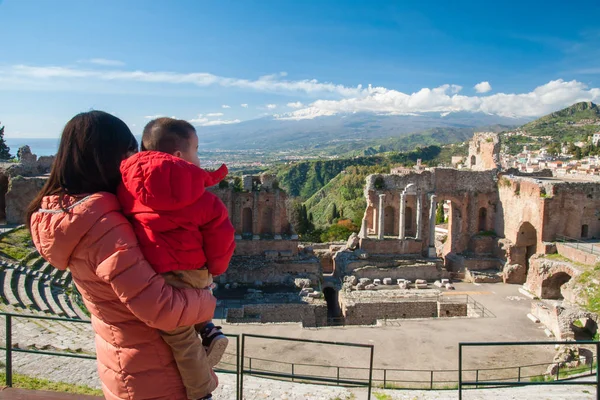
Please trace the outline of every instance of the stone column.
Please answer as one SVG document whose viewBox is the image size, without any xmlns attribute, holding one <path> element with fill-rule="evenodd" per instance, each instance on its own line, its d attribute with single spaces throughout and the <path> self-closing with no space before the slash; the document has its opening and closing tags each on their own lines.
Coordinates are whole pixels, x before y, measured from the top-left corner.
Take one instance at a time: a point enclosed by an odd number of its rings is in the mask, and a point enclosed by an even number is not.
<svg viewBox="0 0 600 400">
<path fill-rule="evenodd" d="M 274 235 L 274 240 L 282 240 L 281 229 L 281 216 L 280 197 L 280 193 L 279 189 L 275 189 L 274 200 L 274 206 L 272 226 L 272 231 Z"/>
<path fill-rule="evenodd" d="M 405 218 L 406 200 L 406 196 L 404 192 L 400 194 L 400 198 L 399 217 L 399 234 L 398 238 L 401 240 L 405 239 Z"/>
<path fill-rule="evenodd" d="M 364 239 L 368 237 L 367 225 L 367 221 L 366 218 L 363 217 L 361 225 L 361 229 L 359 234 L 359 238 Z"/>
<path fill-rule="evenodd" d="M 253 195 L 253 222 L 252 226 L 253 230 L 253 235 L 252 240 L 260 240 L 260 235 L 258 234 L 259 230 L 259 222 L 261 219 L 259 215 L 259 207 L 258 209 L 259 201 L 259 192 L 254 190 Z"/>
<path fill-rule="evenodd" d="M 436 215 L 437 201 L 436 203 L 437 196 L 433 193 L 430 198 L 431 202 L 430 204 L 429 225 L 429 246 L 428 253 L 429 257 L 436 257 L 435 240 L 435 235 Z"/>
<path fill-rule="evenodd" d="M 380 194 L 379 197 L 379 205 L 378 226 L 378 239 L 382 240 L 383 238 L 384 240 L 384 202 L 385 194 Z"/>
<path fill-rule="evenodd" d="M 422 198 L 421 191 L 417 189 L 416 202 L 416 230 L 415 239 L 417 240 L 421 240 L 422 238 L 422 201 L 421 196 Z"/>
</svg>

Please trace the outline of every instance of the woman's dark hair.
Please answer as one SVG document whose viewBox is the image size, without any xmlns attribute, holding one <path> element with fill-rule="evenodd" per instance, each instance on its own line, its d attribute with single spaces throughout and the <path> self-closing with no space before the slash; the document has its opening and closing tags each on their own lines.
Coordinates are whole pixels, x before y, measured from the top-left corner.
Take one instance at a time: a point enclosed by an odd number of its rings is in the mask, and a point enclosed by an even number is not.
<svg viewBox="0 0 600 400">
<path fill-rule="evenodd" d="M 100 192 L 116 193 L 117 188 L 121 180 L 120 164 L 129 152 L 137 152 L 138 143 L 125 123 L 117 117 L 102 111 L 91 111 L 76 115 L 66 125 L 63 131 L 57 153 L 47 182 L 40 192 L 27 208 L 26 223 L 29 227 L 31 215 L 40 208 L 43 197 L 51 195 L 68 195 L 75 196 Z"/>
</svg>

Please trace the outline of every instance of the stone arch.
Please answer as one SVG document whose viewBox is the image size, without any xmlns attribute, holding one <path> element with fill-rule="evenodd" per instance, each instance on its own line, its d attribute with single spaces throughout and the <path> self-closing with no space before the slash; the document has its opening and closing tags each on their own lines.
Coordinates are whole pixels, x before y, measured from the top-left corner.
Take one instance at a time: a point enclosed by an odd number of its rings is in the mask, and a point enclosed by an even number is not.
<svg viewBox="0 0 600 400">
<path fill-rule="evenodd" d="M 263 234 L 272 234 L 273 232 L 272 225 L 273 227 L 273 208 L 271 207 L 265 207 L 262 212 L 261 221 L 260 233 Z"/>
<path fill-rule="evenodd" d="M 487 229 L 487 208 L 482 206 L 479 210 L 478 217 L 478 230 L 479 232 L 488 230 Z"/>
<path fill-rule="evenodd" d="M 523 222 L 520 226 L 517 232 L 517 236 L 515 242 L 517 247 L 525 248 L 524 249 L 525 264 L 527 271 L 529 267 L 529 261 L 531 257 L 537 252 L 537 232 L 531 223 L 527 222 Z"/>
<path fill-rule="evenodd" d="M 475 166 L 476 164 L 476 156 L 474 155 L 472 155 L 470 159 L 470 164 L 471 166 Z"/>
<path fill-rule="evenodd" d="M 387 206 L 384 210 L 384 235 L 392 236 L 395 235 L 396 228 L 397 224 L 395 208 L 391 206 Z"/>
<path fill-rule="evenodd" d="M 247 234 L 252 234 L 253 232 L 253 212 L 251 208 L 246 206 L 243 210 L 242 215 L 242 233 Z"/>
<path fill-rule="evenodd" d="M 470 237 L 466 231 L 467 227 L 463 222 L 463 208 L 461 199 L 447 193 L 436 193 L 439 203 L 449 204 L 447 228 L 448 232 L 446 241 L 443 250 L 444 255 L 451 252 L 455 253 L 459 253 L 463 251 L 467 248 Z"/>
<path fill-rule="evenodd" d="M 562 286 L 571 280 L 571 275 L 563 271 L 561 271 L 556 273 L 552 274 L 542 281 L 541 292 L 541 299 L 547 299 L 562 300 L 564 297 L 562 293 Z"/>
<path fill-rule="evenodd" d="M 583 340 L 593 340 L 598 331 L 598 323 L 592 318 L 587 317 L 583 317 L 570 322 L 570 328 L 576 341 Z"/>
</svg>

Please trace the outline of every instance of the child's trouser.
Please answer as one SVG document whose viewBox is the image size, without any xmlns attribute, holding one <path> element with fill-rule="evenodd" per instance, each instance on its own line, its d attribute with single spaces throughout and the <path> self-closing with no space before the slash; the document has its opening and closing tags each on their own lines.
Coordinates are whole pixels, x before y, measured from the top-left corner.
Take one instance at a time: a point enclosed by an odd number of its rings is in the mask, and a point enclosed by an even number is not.
<svg viewBox="0 0 600 400">
<path fill-rule="evenodd" d="M 162 338 L 171 348 L 189 399 L 197 399 L 206 396 L 216 389 L 218 382 L 217 378 L 207 361 L 207 355 L 197 332 L 205 323 L 194 326 L 181 327 L 169 332 L 161 331 Z M 175 271 L 162 274 L 168 284 L 178 288 L 191 288 L 202 289 L 212 285 L 212 277 L 206 268 L 197 270 Z"/>
</svg>

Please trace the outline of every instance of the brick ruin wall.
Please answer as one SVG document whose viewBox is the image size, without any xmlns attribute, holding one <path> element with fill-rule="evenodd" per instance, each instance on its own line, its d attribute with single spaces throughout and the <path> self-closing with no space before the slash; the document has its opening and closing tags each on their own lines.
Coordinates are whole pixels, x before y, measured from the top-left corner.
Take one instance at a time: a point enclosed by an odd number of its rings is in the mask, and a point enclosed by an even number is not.
<svg viewBox="0 0 600 400">
<path fill-rule="evenodd" d="M 227 317 L 226 319 L 228 323 L 288 323 L 301 322 L 303 327 L 313 327 L 326 326 L 327 322 L 327 304 L 322 300 L 316 300 L 311 303 L 275 304 L 247 304 L 237 308 L 229 308 L 227 311 Z"/>
<path fill-rule="evenodd" d="M 537 317 L 543 325 L 551 331 L 557 340 L 575 340 L 576 336 L 574 322 L 578 320 L 591 320 L 586 325 L 593 329 L 597 329 L 599 320 L 599 315 L 572 306 L 565 306 L 561 301 L 551 301 L 543 300 L 532 302 L 531 309 L 531 314 Z"/>
<path fill-rule="evenodd" d="M 218 282 L 222 284 L 229 283 L 233 283 L 253 285 L 257 282 L 267 284 L 293 286 L 295 278 L 305 278 L 310 279 L 313 285 L 318 283 L 322 274 L 321 269 L 321 265 L 317 258 L 305 259 L 287 259 L 269 260 L 259 256 L 234 256 L 231 261 L 228 269 L 225 274 L 217 278 Z"/>
<path fill-rule="evenodd" d="M 346 267 L 346 274 L 355 276 L 358 278 L 378 279 L 391 278 L 395 285 L 397 279 L 407 279 L 414 282 L 417 279 L 424 279 L 430 281 L 434 281 L 439 279 L 446 278 L 447 273 L 442 270 L 440 263 L 429 263 L 421 265 L 417 264 L 402 266 L 390 266 L 385 263 L 374 263 L 366 260 L 349 263 Z"/>
<path fill-rule="evenodd" d="M 498 133 L 486 132 L 482 132 L 480 133 L 475 133 L 472 139 L 469 143 L 469 153 L 467 159 L 467 165 L 474 170 L 482 171 L 500 168 L 500 142 Z"/>
<path fill-rule="evenodd" d="M 551 298 L 556 298 L 562 287 L 558 284 L 563 280 L 556 280 L 562 277 L 564 279 L 568 278 L 564 274 L 568 275 L 571 279 L 578 276 L 583 272 L 577 266 L 569 262 L 550 260 L 537 255 L 531 258 L 529 264 L 529 271 L 527 275 L 527 279 L 524 286 L 529 292 L 542 299 Z"/>
<path fill-rule="evenodd" d="M 600 256 L 591 253 L 587 251 L 577 249 L 571 245 L 568 245 L 564 243 L 556 243 L 556 247 L 559 254 L 575 262 L 587 265 L 593 266 L 600 262 Z M 597 249 L 600 250 L 600 244 Z M 595 247 L 593 251 L 596 251 Z"/>
</svg>

